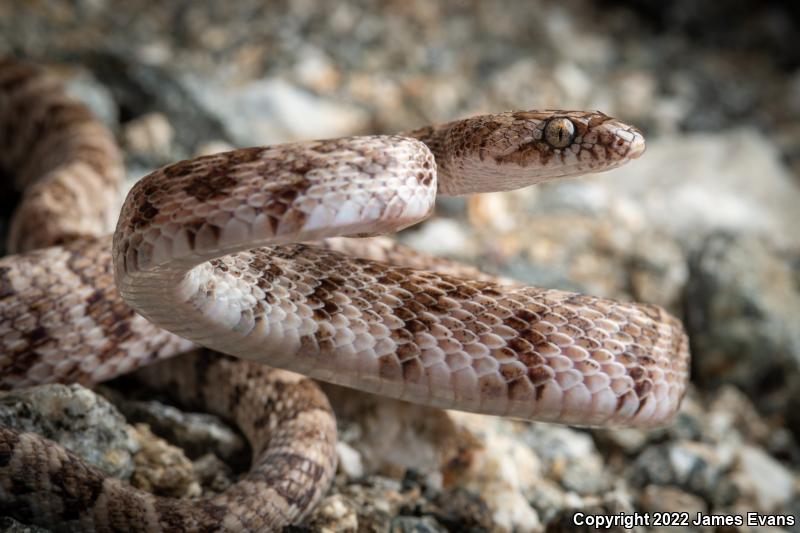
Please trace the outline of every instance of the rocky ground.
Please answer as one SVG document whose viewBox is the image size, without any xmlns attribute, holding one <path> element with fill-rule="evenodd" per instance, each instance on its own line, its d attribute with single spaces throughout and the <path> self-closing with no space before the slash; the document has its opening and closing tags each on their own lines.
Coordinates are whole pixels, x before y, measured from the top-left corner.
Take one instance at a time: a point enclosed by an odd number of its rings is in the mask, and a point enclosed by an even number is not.
<svg viewBox="0 0 800 533">
<path fill-rule="evenodd" d="M 82 0 L 68 3 L 0 2 L 0 53 L 35 59 L 61 71 L 72 92 L 85 101 L 115 130 L 126 152 L 131 180 L 166 162 L 227 147 L 363 133 L 392 132 L 480 112 L 519 108 L 597 108 L 640 126 L 649 138 L 646 156 L 613 173 L 503 194 L 440 202 L 435 218 L 399 236 L 407 244 L 534 284 L 660 304 L 685 319 L 694 355 L 692 388 L 674 425 L 657 431 L 579 429 L 438 411 L 331 389 L 340 424 L 340 470 L 330 494 L 300 531 L 572 531 L 574 513 L 603 514 L 685 511 L 740 516 L 749 511 L 795 517 L 793 527 L 746 526 L 671 528 L 704 531 L 800 531 L 800 158 L 800 51 L 797 47 L 799 8 L 768 2 L 562 2 L 442 1 L 333 2 L 240 0 L 234 3 Z M 185 413 L 155 401 L 120 396 L 112 384 L 97 394 L 73 385 L 6 395 L 0 413 L 3 424 L 15 423 L 76 444 L 108 470 L 161 494 L 191 496 L 223 489 L 234 475 L 243 444 L 236 432 L 210 416 Z M 9 531 L 24 528 L 6 521 Z"/>
</svg>

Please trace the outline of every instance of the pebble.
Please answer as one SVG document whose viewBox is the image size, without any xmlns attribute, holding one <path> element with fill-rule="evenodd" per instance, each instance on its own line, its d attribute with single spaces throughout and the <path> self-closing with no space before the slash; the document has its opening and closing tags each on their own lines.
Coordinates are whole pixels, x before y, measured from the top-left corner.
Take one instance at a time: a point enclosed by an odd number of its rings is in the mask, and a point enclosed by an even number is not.
<svg viewBox="0 0 800 533">
<path fill-rule="evenodd" d="M 137 441 L 141 444 L 141 449 L 135 457 L 136 470 L 131 478 L 132 485 L 142 490 L 169 497 L 198 497 L 201 493 L 201 488 L 194 473 L 192 463 L 186 456 L 182 450 L 168 443 L 151 432 L 149 427 L 143 424 L 137 424 L 135 428 Z"/>
<path fill-rule="evenodd" d="M 640 500 L 641 509 L 652 517 L 659 514 L 665 513 L 669 516 L 675 516 L 677 520 L 675 525 L 665 525 L 655 528 L 659 531 L 669 532 L 692 531 L 704 531 L 703 527 L 688 527 L 683 524 L 684 512 L 688 518 L 689 523 L 693 522 L 696 516 L 709 513 L 704 499 L 671 486 L 657 485 L 647 485 L 641 495 Z"/>
<path fill-rule="evenodd" d="M 9 517 L 0 517 L 0 530 L 4 533 L 50 533 L 50 530 L 44 528 L 22 524 L 14 519 Z"/>
<path fill-rule="evenodd" d="M 130 156 L 141 160 L 158 163 L 168 161 L 173 151 L 172 145 L 175 135 L 174 130 L 168 119 L 164 114 L 155 112 L 143 115 L 125 124 L 122 134 L 126 149 Z"/>
<path fill-rule="evenodd" d="M 780 509 L 794 499 L 800 496 L 800 477 L 759 448 L 751 445 L 746 445 L 740 449 L 735 470 L 732 477 L 744 500 L 748 502 L 756 501 L 758 510 L 764 513 L 773 513 Z"/>
<path fill-rule="evenodd" d="M 337 442 L 336 447 L 338 462 L 338 467 L 349 479 L 356 479 L 361 477 L 365 474 L 365 469 L 361 458 L 361 454 L 354 448 L 345 442 Z"/>
<path fill-rule="evenodd" d="M 544 464 L 544 477 L 558 482 L 564 490 L 573 491 L 582 495 L 600 493 L 608 488 L 609 477 L 603 466 L 603 462 L 590 434 L 562 426 L 549 426 L 545 424 L 531 424 L 521 436 L 524 442 L 534 451 Z"/>
<path fill-rule="evenodd" d="M 415 249 L 444 257 L 462 257 L 469 254 L 474 247 L 474 242 L 462 225 L 452 219 L 444 218 L 433 218 L 418 229 L 402 233 L 401 241 Z"/>
</svg>

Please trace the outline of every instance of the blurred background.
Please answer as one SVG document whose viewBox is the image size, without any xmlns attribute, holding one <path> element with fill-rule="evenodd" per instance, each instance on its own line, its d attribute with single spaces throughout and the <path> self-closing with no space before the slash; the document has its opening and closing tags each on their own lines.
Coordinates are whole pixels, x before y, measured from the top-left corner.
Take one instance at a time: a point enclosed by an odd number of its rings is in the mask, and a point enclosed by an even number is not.
<svg viewBox="0 0 800 533">
<path fill-rule="evenodd" d="M 440 201 L 434 218 L 398 236 L 406 244 L 537 285 L 660 304 L 683 318 L 691 337 L 694 385 L 675 424 L 659 431 L 592 431 L 506 421 L 375 403 L 355 414 L 342 408 L 342 468 L 331 496 L 306 526 L 307 530 L 416 531 L 570 531 L 575 510 L 603 513 L 673 511 L 733 514 L 751 511 L 800 516 L 800 114 L 800 3 L 738 0 L 718 2 L 598 1 L 264 1 L 17 1 L 0 0 L 0 54 L 39 62 L 61 75 L 74 95 L 83 100 L 114 130 L 124 149 L 131 182 L 162 164 L 231 147 L 358 134 L 391 133 L 474 114 L 514 109 L 598 109 L 640 127 L 649 141 L 646 156 L 616 171 L 514 192 Z M 743 526 L 724 531 L 800 531 L 798 525 L 774 529 Z M 12 202 L 8 194 L 0 204 L 4 224 Z"/>
</svg>

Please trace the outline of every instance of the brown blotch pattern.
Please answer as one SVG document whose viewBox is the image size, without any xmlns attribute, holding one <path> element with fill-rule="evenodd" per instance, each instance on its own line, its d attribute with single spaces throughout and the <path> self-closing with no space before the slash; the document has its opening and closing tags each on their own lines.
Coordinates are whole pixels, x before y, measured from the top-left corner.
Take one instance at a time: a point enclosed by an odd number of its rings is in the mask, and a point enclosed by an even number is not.
<svg viewBox="0 0 800 533">
<path fill-rule="evenodd" d="M 247 275 L 265 295 L 247 312 L 256 324 L 271 306 L 283 304 L 275 294 L 281 289 L 315 318 L 316 329 L 300 338 L 300 356 L 320 355 L 316 365 L 335 365 L 342 323 L 392 324 L 382 341 L 378 370 L 380 377 L 412 384 L 425 383 L 432 358 L 450 358 L 474 372 L 484 411 L 507 400 L 539 401 L 560 372 L 596 373 L 606 359 L 625 368 L 625 377 L 634 384 L 618 396 L 619 407 L 635 396 L 640 411 L 649 407 L 659 386 L 682 386 L 687 378 L 688 343 L 678 322 L 659 309 L 533 288 L 503 287 L 486 276 L 468 280 L 446 273 L 453 266 L 409 253 L 406 266 L 395 266 L 304 245 L 287 245 L 212 260 L 211 272 L 237 277 Z M 195 503 L 159 499 L 105 478 L 46 439 L 0 427 L 0 483 L 13 488 L 0 502 L 10 512 L 33 515 L 32 509 L 44 509 L 33 521 L 58 524 L 98 516 L 110 517 L 112 529 L 129 530 L 147 526 L 145 517 L 155 516 L 164 530 L 193 520 L 199 530 L 213 530 L 222 520 L 239 522 L 243 529 L 276 528 L 301 517 L 319 498 L 335 472 L 335 421 L 324 396 L 311 381 L 253 363 L 200 353 L 193 359 L 176 359 L 142 374 L 149 382 L 175 390 L 184 401 L 201 399 L 212 411 L 234 420 L 254 446 L 253 467 L 244 480 L 262 491 L 240 483 L 216 497 Z M 117 361 L 123 345 L 136 343 L 141 364 L 173 353 L 186 345 L 140 320 L 120 299 L 113 288 L 108 239 L 87 239 L 15 259 L 0 268 L 0 317 L 24 333 L 14 339 L 16 356 L 0 370 L 4 386 L 12 386 L 43 361 L 41 346 L 62 340 L 44 327 L 41 317 L 58 314 L 65 323 L 76 304 L 105 342 L 88 353 L 98 364 Z M 268 215 L 273 233 L 285 225 L 289 232 L 304 221 L 287 219 L 295 202 L 312 184 L 307 173 L 349 144 L 335 140 L 286 147 L 296 158 L 262 158 L 267 148 L 251 148 L 184 161 L 161 169 L 135 186 L 120 225 L 121 251 L 127 253 L 132 242 L 169 220 L 188 230 L 190 247 L 206 227 L 217 240 L 223 230 L 194 212 L 199 206 L 220 208 L 252 174 L 260 178 L 250 197 L 255 213 Z M 448 147 L 451 159 L 418 155 L 413 174 L 419 183 L 431 184 L 435 169 L 445 170 L 469 152 L 483 157 L 486 146 L 505 135 L 505 127 L 533 128 L 513 121 L 551 118 L 551 113 L 518 112 L 411 132 L 435 153 Z M 48 116 L 30 127 L 33 135 L 78 138 L 70 157 L 84 160 L 98 173 L 116 167 L 113 139 L 95 129 L 85 108 L 70 106 L 57 95 L 47 102 Z M 40 105 L 25 98 L 27 72 L 0 64 L 0 90 L 11 91 L 16 111 L 0 110 L 0 134 L 8 141 L 19 112 Z M 42 264 L 53 270 L 42 275 L 52 280 L 46 299 L 39 293 L 1 297 L 14 290 L 9 279 Z M 344 161 L 351 170 L 368 174 L 373 167 L 395 164 L 393 152 L 361 146 L 356 157 Z M 523 143 L 509 158 L 548 163 L 555 153 L 538 141 Z M 608 116 L 562 113 L 575 118 L 578 134 L 604 122 Z M 77 358 L 52 379 L 87 380 Z M 7 157 L 38 177 L 34 142 L 25 161 Z M 402 248 L 385 247 L 379 253 L 386 261 L 403 255 Z M 71 240 L 75 235 L 64 229 L 56 242 Z M 466 355 L 469 348 L 485 348 L 479 356 Z M 263 204 L 253 199 L 257 193 L 269 193 Z M 442 267 L 443 274 L 413 269 Z M 103 184 L 116 184 L 116 178 L 102 178 Z M 214 278 L 202 290 L 213 290 Z"/>
</svg>

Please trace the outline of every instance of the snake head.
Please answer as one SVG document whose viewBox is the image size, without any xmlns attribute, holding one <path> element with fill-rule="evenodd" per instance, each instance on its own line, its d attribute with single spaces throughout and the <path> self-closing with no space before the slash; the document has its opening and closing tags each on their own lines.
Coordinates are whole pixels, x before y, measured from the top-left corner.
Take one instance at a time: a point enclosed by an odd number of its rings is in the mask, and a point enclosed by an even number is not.
<svg viewBox="0 0 800 533">
<path fill-rule="evenodd" d="M 638 129 L 599 112 L 549 110 L 545 111 L 516 111 L 478 117 L 451 123 L 433 132 L 431 145 L 437 160 L 439 175 L 439 194 L 458 195 L 520 188 L 554 178 L 575 176 L 612 169 L 640 156 L 645 150 L 644 137 Z"/>
</svg>

